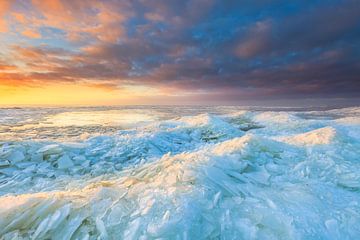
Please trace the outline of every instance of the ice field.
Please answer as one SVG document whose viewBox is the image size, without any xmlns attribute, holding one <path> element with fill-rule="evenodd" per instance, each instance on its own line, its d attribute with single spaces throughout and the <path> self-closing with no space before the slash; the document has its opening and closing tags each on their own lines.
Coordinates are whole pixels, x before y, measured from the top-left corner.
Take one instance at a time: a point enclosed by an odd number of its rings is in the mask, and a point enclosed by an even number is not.
<svg viewBox="0 0 360 240">
<path fill-rule="evenodd" d="M 0 108 L 0 239 L 213 239 L 360 239 L 360 107 L 336 109 L 276 109 L 233 107 L 152 107 L 46 108 Z"/>
</svg>

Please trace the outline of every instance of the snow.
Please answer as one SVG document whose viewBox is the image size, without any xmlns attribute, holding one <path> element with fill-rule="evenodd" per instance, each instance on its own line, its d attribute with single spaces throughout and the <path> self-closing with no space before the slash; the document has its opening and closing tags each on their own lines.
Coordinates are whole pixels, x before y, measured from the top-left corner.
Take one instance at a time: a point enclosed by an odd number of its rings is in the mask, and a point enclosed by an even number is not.
<svg viewBox="0 0 360 240">
<path fill-rule="evenodd" d="M 319 239 L 356 239 L 360 234 L 360 126 L 358 122 L 360 111 L 356 108 L 305 113 L 315 118 L 304 118 L 296 112 L 256 111 L 226 108 L 226 112 L 203 113 L 187 116 L 172 115 L 167 119 L 149 122 L 108 134 L 97 134 L 85 140 L 71 141 L 16 140 L 0 142 L 0 235 L 4 239 Z M 160 108 L 153 112 L 163 116 L 169 113 Z M 52 110 L 56 117 L 60 110 Z M 325 120 L 318 116 L 329 115 Z"/>
</svg>

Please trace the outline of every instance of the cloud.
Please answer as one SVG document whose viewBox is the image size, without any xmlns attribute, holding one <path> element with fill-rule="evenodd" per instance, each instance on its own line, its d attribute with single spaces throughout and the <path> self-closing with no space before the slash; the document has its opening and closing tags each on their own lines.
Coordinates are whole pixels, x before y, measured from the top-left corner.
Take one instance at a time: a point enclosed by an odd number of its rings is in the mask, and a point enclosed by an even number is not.
<svg viewBox="0 0 360 240">
<path fill-rule="evenodd" d="M 14 65 L 9 64 L 5 62 L 6 61 L 0 59 L 0 71 L 3 72 L 12 71 L 17 69 L 18 68 Z"/>
<path fill-rule="evenodd" d="M 0 26 L 8 26 L 5 35 L 10 39 L 18 33 L 28 37 L 15 42 L 5 42 L 8 51 L 6 63 L 0 65 L 0 82 L 32 84 L 55 82 L 85 83 L 112 88 L 119 88 L 126 85 L 165 89 L 169 91 L 199 94 L 200 98 L 212 97 L 228 99 L 294 97 L 308 96 L 319 97 L 343 97 L 359 95 L 360 89 L 359 83 L 360 67 L 358 61 L 360 54 L 360 5 L 355 1 L 326 1 L 308 3 L 301 1 L 236 1 L 196 0 L 180 1 L 164 0 L 106 1 L 35 0 L 26 3 L 2 1 Z"/>
<path fill-rule="evenodd" d="M 5 18 L 6 15 L 8 10 L 9 10 L 13 1 L 11 0 L 2 0 L 4 1 L 0 1 L 0 33 L 2 32 L 6 32 L 8 29 L 7 22 Z"/>
<path fill-rule="evenodd" d="M 164 16 L 163 16 L 158 13 L 154 13 L 148 12 L 150 13 L 145 13 L 145 18 L 151 21 L 158 22 L 164 21 L 165 20 Z"/>
<path fill-rule="evenodd" d="M 22 34 L 23 35 L 30 38 L 40 38 L 41 36 L 41 35 L 38 31 L 29 29 L 27 29 L 23 31 Z"/>
<path fill-rule="evenodd" d="M 35 37 L 35 32 L 39 32 L 39 28 L 50 27 L 65 31 L 69 41 L 78 41 L 83 40 L 85 34 L 89 35 L 88 40 L 92 39 L 91 41 L 95 40 L 114 43 L 124 36 L 124 30 L 122 23 L 132 14 L 131 10 L 126 2 L 112 1 L 98 1 L 94 0 L 86 1 L 54 0 L 43 1 L 39 0 L 32 0 L 31 3 L 27 3 L 21 4 L 18 2 L 16 10 L 12 14 L 14 20 L 18 23 L 16 27 L 21 28 L 25 26 L 31 26 L 33 30 L 25 29 L 22 31 L 26 37 Z"/>
<path fill-rule="evenodd" d="M 235 54 L 240 57 L 244 58 L 248 58 L 253 57 L 261 53 L 265 50 L 271 45 L 270 40 L 271 42 L 271 21 L 265 21 L 267 20 L 263 21 L 255 22 L 254 26 L 251 26 L 246 35 L 235 48 Z"/>
</svg>

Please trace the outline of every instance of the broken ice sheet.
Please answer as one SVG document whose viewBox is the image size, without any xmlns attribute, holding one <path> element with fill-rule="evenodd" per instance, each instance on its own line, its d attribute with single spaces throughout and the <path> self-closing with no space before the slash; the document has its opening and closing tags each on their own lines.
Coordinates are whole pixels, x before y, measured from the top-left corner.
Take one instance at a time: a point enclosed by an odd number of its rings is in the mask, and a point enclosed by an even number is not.
<svg viewBox="0 0 360 240">
<path fill-rule="evenodd" d="M 244 110 L 228 107 L 222 115 L 219 108 L 187 109 L 193 116 L 178 115 L 185 110 L 154 107 L 154 119 L 168 118 L 128 127 L 120 126 L 110 134 L 94 133 L 83 139 L 70 138 L 66 142 L 63 138 L 14 140 L 0 142 L 0 234 L 3 239 L 257 239 L 354 239 L 360 235 L 360 161 L 360 130 L 358 109 L 342 109 L 317 112 L 322 116 L 337 114 L 338 118 L 302 118 L 293 112 L 259 111 Z M 35 112 L 31 124 L 38 124 L 45 119 L 71 118 L 80 132 L 91 128 L 96 131 L 96 127 L 87 125 L 88 121 L 78 121 L 79 109 L 67 114 L 65 109 L 54 109 L 49 112 Z M 7 125 L 16 124 L 14 118 L 9 118 Z M 104 118 L 98 114 L 92 121 Z M 16 128 L 24 134 L 27 128 Z M 102 114 L 108 110 L 101 108 Z M 213 113 L 203 113 L 204 109 Z"/>
</svg>

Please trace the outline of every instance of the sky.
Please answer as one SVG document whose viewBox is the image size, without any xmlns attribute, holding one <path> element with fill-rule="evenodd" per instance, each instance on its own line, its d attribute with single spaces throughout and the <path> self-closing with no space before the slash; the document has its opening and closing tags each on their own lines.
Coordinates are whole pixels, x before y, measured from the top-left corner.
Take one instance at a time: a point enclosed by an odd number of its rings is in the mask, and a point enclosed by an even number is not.
<svg viewBox="0 0 360 240">
<path fill-rule="evenodd" d="M 136 0 L 129 1 L 103 0 L 0 0 L 0 105 L 118 105 L 141 104 L 238 104 L 263 101 L 283 104 L 293 102 L 330 102 L 343 101 L 360 103 L 360 4 L 358 0 L 314 0 L 310 1 L 296 0 Z"/>
</svg>

